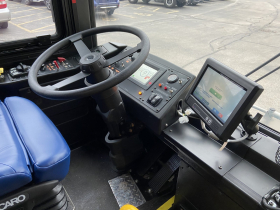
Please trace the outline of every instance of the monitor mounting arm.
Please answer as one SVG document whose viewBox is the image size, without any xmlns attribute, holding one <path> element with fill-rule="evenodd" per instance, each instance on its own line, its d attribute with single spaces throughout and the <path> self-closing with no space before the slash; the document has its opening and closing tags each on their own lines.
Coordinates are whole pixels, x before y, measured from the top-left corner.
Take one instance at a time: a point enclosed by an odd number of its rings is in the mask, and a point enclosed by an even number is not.
<svg viewBox="0 0 280 210">
<path fill-rule="evenodd" d="M 263 116 L 259 113 L 258 112 L 254 118 L 253 118 L 251 114 L 249 113 L 248 113 L 241 122 L 242 125 L 244 129 L 248 134 L 250 136 L 257 133 L 259 131 L 259 127 L 258 124 L 260 121 L 262 117 Z"/>
</svg>

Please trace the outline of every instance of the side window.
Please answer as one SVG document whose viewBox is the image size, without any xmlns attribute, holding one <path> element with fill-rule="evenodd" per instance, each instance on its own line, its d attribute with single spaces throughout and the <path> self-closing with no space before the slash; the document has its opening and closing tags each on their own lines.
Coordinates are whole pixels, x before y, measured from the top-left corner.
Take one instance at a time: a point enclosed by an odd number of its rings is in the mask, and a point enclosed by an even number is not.
<svg viewBox="0 0 280 210">
<path fill-rule="evenodd" d="M 41 35 L 49 34 L 51 35 L 56 33 L 56 27 L 52 17 L 51 8 L 51 0 L 0 0 L 0 42 L 6 42 L 19 40 L 28 38 L 32 38 Z"/>
</svg>

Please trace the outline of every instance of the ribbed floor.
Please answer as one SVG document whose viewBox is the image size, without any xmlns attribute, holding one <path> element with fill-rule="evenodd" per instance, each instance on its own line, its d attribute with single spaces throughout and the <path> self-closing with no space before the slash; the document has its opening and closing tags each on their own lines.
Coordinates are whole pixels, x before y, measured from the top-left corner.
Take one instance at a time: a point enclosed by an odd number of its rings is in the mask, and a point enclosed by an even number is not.
<svg viewBox="0 0 280 210">
<path fill-rule="evenodd" d="M 104 145 L 87 145 L 73 151 L 72 150 L 71 159 L 70 170 L 67 176 L 63 182 L 63 184 L 75 206 L 75 209 L 84 210 L 119 210 L 119 207 L 108 183 L 108 180 L 112 179 L 118 176 L 110 167 L 111 163 L 108 155 L 109 151 Z"/>
<path fill-rule="evenodd" d="M 118 176 L 120 176 L 111 169 L 111 162 L 108 154 L 109 152 L 108 148 L 102 144 L 95 145 L 87 145 L 72 151 L 71 158 L 70 170 L 66 178 L 62 182 L 74 205 L 76 210 L 119 210 L 118 204 L 109 185 L 108 181 Z M 161 197 L 157 197 L 147 202 L 143 205 L 138 208 L 141 210 L 155 210 L 168 200 L 173 195 L 166 195 Z"/>
</svg>

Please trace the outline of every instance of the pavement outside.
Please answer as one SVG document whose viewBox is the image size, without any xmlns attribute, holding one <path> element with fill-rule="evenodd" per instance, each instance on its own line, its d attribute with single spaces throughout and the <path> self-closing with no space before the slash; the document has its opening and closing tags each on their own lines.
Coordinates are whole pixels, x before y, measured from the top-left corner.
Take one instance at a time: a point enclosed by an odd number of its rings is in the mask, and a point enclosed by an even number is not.
<svg viewBox="0 0 280 210">
<path fill-rule="evenodd" d="M 120 8 L 116 9 L 112 16 L 106 16 L 104 12 L 96 12 L 97 26 L 108 25 L 127 25 L 136 27 L 142 30 L 149 36 L 151 43 L 151 53 L 169 61 L 196 75 L 200 70 L 203 64 L 208 57 L 214 58 L 243 74 L 247 73 L 280 52 L 280 18 L 279 16 L 280 0 L 215 0 L 205 1 L 195 6 L 176 7 L 172 9 L 165 8 L 163 4 L 152 1 L 148 4 L 144 4 L 141 0 L 136 4 L 131 4 L 126 0 L 120 2 Z M 8 29 L 0 29 L 0 42 L 8 41 L 31 37 L 41 34 L 51 34 L 55 33 L 55 26 L 52 20 L 51 12 L 47 9 L 43 3 L 34 3 L 29 6 L 24 5 L 17 1 L 8 1 L 8 6 L 12 13 L 12 19 L 9 23 Z M 256 104 L 265 109 L 274 108 L 280 113 L 280 96 L 279 92 L 280 86 L 280 72 L 277 72 L 258 82 L 266 89 Z M 101 44 L 112 41 L 124 43 L 133 47 L 139 40 L 131 35 L 120 33 L 111 33 L 107 34 L 98 35 L 98 43 Z M 254 80 L 280 65 L 280 57 L 270 64 L 249 77 Z"/>
</svg>

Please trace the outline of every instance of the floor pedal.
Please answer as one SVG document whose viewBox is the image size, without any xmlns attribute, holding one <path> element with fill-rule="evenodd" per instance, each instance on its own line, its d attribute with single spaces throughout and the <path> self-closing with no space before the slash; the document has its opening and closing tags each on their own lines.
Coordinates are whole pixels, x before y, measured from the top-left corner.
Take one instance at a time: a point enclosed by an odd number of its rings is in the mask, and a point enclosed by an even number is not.
<svg viewBox="0 0 280 210">
<path fill-rule="evenodd" d="M 174 154 L 167 162 L 157 173 L 151 180 L 149 183 L 148 183 L 151 188 L 153 192 L 153 193 L 157 193 L 163 186 L 177 169 L 179 168 L 180 164 L 180 159 L 177 154 Z"/>
<path fill-rule="evenodd" d="M 111 188 L 115 197 L 120 208 L 124 205 L 127 204 L 133 205 L 133 206 L 137 207 L 145 203 L 146 201 L 130 174 L 125 174 L 121 176 L 120 176 L 108 181 Z"/>
<path fill-rule="evenodd" d="M 142 159 L 138 166 L 137 173 L 140 176 L 144 176 L 151 167 L 156 161 L 166 150 L 167 146 L 161 142 L 161 144 L 156 144 L 155 147 L 150 150 Z"/>
</svg>

